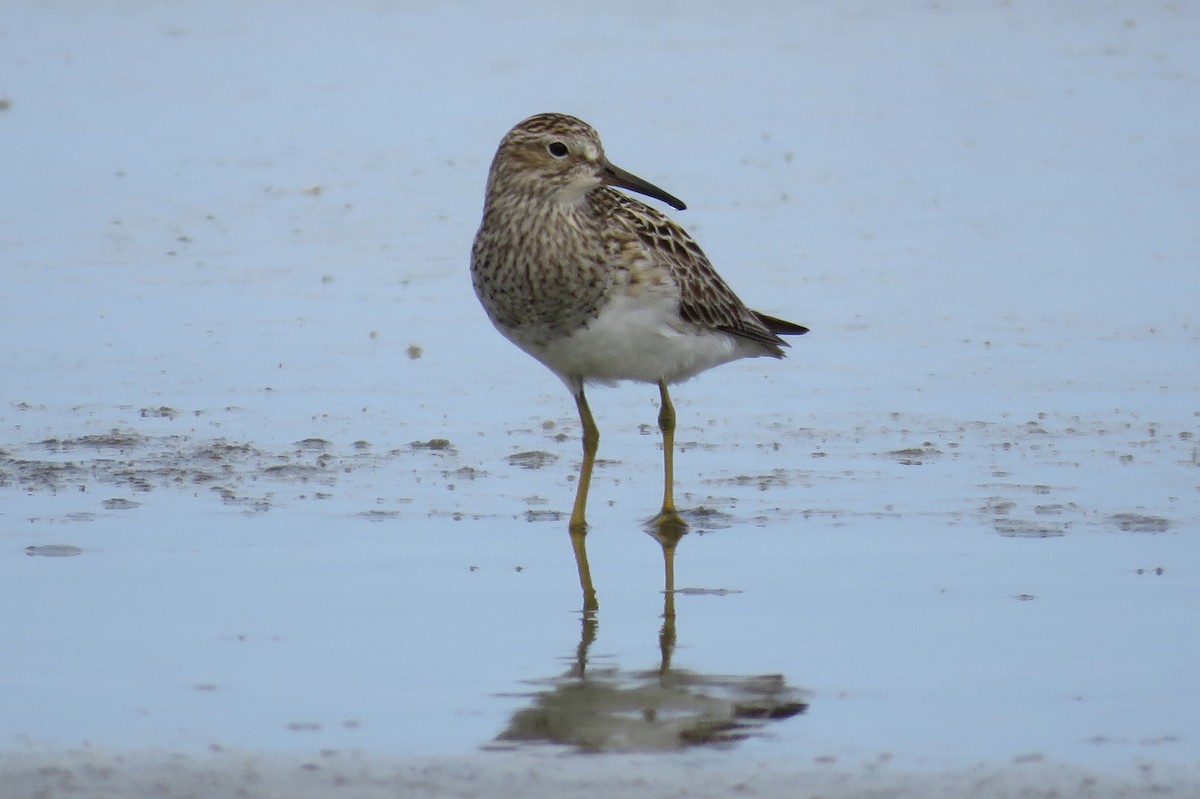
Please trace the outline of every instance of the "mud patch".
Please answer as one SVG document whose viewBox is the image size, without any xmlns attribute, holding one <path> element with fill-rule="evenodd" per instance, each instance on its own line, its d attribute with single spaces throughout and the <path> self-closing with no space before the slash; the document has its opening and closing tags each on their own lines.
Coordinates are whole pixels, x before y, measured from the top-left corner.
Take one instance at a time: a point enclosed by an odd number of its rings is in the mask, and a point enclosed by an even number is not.
<svg viewBox="0 0 1200 799">
<path fill-rule="evenodd" d="M 553 464 L 559 460 L 558 456 L 546 451 L 523 451 L 509 456 L 507 460 L 510 465 L 526 469 L 539 469 L 549 465 Z"/>
<path fill-rule="evenodd" d="M 122 430 L 115 428 L 107 433 L 86 435 L 74 438 L 62 439 L 53 438 L 44 440 L 38 443 L 53 451 L 60 452 L 66 450 L 85 448 L 108 449 L 129 449 L 139 446 L 146 440 L 144 436 L 132 430 Z"/>
<path fill-rule="evenodd" d="M 709 484 L 714 485 L 753 486 L 759 491 L 788 487 L 797 476 L 796 472 L 780 468 L 767 473 L 759 474 L 743 474 L 727 478 L 720 478 L 704 481 Z"/>
<path fill-rule="evenodd" d="M 380 522 L 392 520 L 398 518 L 402 515 L 400 511 L 396 510 L 371 510 L 359 513 L 356 517 L 372 522 Z"/>
<path fill-rule="evenodd" d="M 25 552 L 27 556 L 36 557 L 49 557 L 53 558 L 72 557 L 82 555 L 84 550 L 79 547 L 71 545 L 47 544 L 47 545 L 26 546 Z"/>
<path fill-rule="evenodd" d="M 426 441 L 414 441 L 409 445 L 411 449 L 416 450 L 444 451 L 449 452 L 456 452 L 455 448 L 449 440 L 444 438 L 432 438 Z"/>
<path fill-rule="evenodd" d="M 921 465 L 941 457 L 944 453 L 934 447 L 930 441 L 919 447 L 905 448 L 891 451 L 885 454 L 901 465 Z"/>
<path fill-rule="evenodd" d="M 179 411 L 168 406 L 160 406 L 157 408 L 142 408 L 139 415 L 143 418 L 159 418 L 174 419 L 179 415 Z"/>
<path fill-rule="evenodd" d="M 1044 517 L 1061 516 L 1069 509 L 1078 511 L 1073 503 L 1038 503 L 1030 507 L 1004 496 L 990 496 L 980 508 L 980 513 L 1000 536 L 1011 538 L 1050 538 L 1063 536 L 1071 525 L 1071 521 L 1055 521 Z M 1022 490 L 1038 495 L 1051 493 L 1050 487 L 1042 485 L 1029 486 L 1011 486 L 1017 490 Z"/>
<path fill-rule="evenodd" d="M 714 507 L 702 505 L 693 509 L 684 511 L 680 513 L 696 532 L 700 533 L 722 529 L 726 529 L 734 525 L 738 521 L 733 515 L 720 510 Z"/>
<path fill-rule="evenodd" d="M 425 799 L 450 796 L 520 796 L 529 799 L 576 799 L 599 796 L 609 799 L 641 799 L 648 796 L 750 796 L 765 799 L 818 796 L 828 799 L 860 799 L 867 796 L 897 799 L 1048 797 L 1107 799 L 1152 796 L 1195 796 L 1200 790 L 1200 771 L 1192 765 L 1146 762 L 1134 767 L 1087 768 L 1035 754 L 948 770 L 908 771 L 884 751 L 843 766 L 836 755 L 820 754 L 812 758 L 731 760 L 715 764 L 670 758 L 567 758 L 486 754 L 470 756 L 376 756 L 333 749 L 279 753 L 237 749 L 215 744 L 203 755 L 159 749 L 125 750 L 95 746 L 73 751 L 0 751 L 0 779 L 19 797 L 73 796 L 88 799 L 101 797 L 212 796 L 306 799 L 352 796 L 358 799 L 392 799 L 397 796 Z"/>
<path fill-rule="evenodd" d="M 15 486 L 29 493 L 77 493 L 86 495 L 97 486 L 110 486 L 141 494 L 157 489 L 208 490 L 195 495 L 215 496 L 223 503 L 255 513 L 277 506 L 281 495 L 328 500 L 333 494 L 326 490 L 305 493 L 281 492 L 280 487 L 302 485 L 335 486 L 345 477 L 360 471 L 369 473 L 385 463 L 423 452 L 440 454 L 454 451 L 447 439 L 433 439 L 378 456 L 353 443 L 343 455 L 335 443 L 323 438 L 309 438 L 294 442 L 292 448 L 275 453 L 244 442 L 217 439 L 196 441 L 184 436 L 149 436 L 126 430 L 115 429 L 105 434 L 41 440 L 23 454 L 11 448 L 0 453 L 0 487 Z M 104 511 L 133 511 L 143 504 L 136 499 L 118 494 L 98 503 Z M 443 477 L 472 480 L 479 472 L 468 467 L 440 471 Z M 66 521 L 91 521 L 95 513 L 78 511 L 66 515 Z M 38 448 L 51 450 L 51 457 L 39 457 Z"/>
<path fill-rule="evenodd" d="M 1136 513 L 1115 513 L 1109 518 L 1121 532 L 1149 533 L 1167 532 L 1171 524 L 1166 518 Z"/>
<path fill-rule="evenodd" d="M 677 589 L 675 593 L 682 595 L 693 596 L 725 596 L 743 593 L 741 589 L 711 588 L 686 587 Z"/>
<path fill-rule="evenodd" d="M 141 503 L 121 497 L 118 497 L 105 500 L 100 504 L 105 510 L 128 510 L 140 507 Z"/>
<path fill-rule="evenodd" d="M 325 485 L 332 485 L 336 483 L 336 473 L 330 473 L 328 466 L 328 460 L 322 459 L 317 463 L 285 463 L 268 466 L 263 469 L 263 474 L 276 480 L 303 482 L 317 481 Z"/>
<path fill-rule="evenodd" d="M 1046 538 L 1064 536 L 1066 529 L 1064 525 L 1032 520 L 1010 519 L 998 519 L 993 522 L 993 527 L 1001 536 L 1012 538 Z"/>
</svg>

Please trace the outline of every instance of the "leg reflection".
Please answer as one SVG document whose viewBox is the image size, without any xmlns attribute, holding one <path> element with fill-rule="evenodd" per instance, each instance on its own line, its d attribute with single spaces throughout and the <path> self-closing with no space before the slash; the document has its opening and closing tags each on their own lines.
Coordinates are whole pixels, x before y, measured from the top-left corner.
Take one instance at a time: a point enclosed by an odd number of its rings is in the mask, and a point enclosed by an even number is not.
<svg viewBox="0 0 1200 799">
<path fill-rule="evenodd" d="M 590 571 L 586 547 L 586 528 L 572 524 L 569 531 L 577 567 L 580 584 L 583 595 L 583 609 L 586 614 L 594 614 L 598 609 L 598 602 Z"/>
<path fill-rule="evenodd" d="M 664 600 L 663 625 L 660 634 L 660 649 L 661 653 L 660 674 L 665 675 L 670 671 L 672 657 L 676 642 L 675 581 L 675 556 L 677 545 L 687 531 L 685 525 L 660 520 L 647 532 L 661 544 L 664 563 Z"/>
<path fill-rule="evenodd" d="M 662 525 L 649 531 L 663 549 L 664 603 L 658 668 L 623 669 L 611 654 L 589 665 L 589 653 L 597 637 L 598 628 L 595 595 L 588 572 L 584 532 L 571 529 L 584 597 L 580 640 L 567 673 L 529 682 L 537 687 L 513 713 L 507 727 L 495 738 L 498 745 L 509 747 L 527 742 L 564 745 L 581 752 L 625 751 L 674 752 L 701 745 L 725 746 L 760 733 L 769 723 L 800 714 L 808 705 L 803 693 L 788 686 L 782 674 L 751 675 L 707 674 L 693 669 L 673 667 L 672 658 L 676 643 L 675 552 L 685 532 L 680 526 Z"/>
</svg>

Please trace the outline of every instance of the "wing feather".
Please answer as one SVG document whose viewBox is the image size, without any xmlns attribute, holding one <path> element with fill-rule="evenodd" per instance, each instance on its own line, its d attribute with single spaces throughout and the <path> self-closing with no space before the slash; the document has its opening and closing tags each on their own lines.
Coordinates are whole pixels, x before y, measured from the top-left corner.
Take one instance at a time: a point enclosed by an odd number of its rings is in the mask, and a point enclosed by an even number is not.
<svg viewBox="0 0 1200 799">
<path fill-rule="evenodd" d="M 612 217 L 645 248 L 647 256 L 667 271 L 679 289 L 681 319 L 701 327 L 720 330 L 735 336 L 760 343 L 772 354 L 780 356 L 787 343 L 778 335 L 796 335 L 807 332 L 807 328 L 753 311 L 746 306 L 720 276 L 694 239 L 679 225 L 655 209 L 612 189 L 605 191 L 612 199 Z"/>
</svg>

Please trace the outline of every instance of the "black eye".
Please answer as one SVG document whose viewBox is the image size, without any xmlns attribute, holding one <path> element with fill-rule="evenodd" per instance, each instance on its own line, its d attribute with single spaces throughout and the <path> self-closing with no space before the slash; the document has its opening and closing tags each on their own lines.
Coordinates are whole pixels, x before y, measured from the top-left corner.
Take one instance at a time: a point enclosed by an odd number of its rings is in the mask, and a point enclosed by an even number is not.
<svg viewBox="0 0 1200 799">
<path fill-rule="evenodd" d="M 555 141 L 548 145 L 547 149 L 550 154 L 556 158 L 561 158 L 567 156 L 569 151 L 567 146 L 561 142 Z"/>
</svg>

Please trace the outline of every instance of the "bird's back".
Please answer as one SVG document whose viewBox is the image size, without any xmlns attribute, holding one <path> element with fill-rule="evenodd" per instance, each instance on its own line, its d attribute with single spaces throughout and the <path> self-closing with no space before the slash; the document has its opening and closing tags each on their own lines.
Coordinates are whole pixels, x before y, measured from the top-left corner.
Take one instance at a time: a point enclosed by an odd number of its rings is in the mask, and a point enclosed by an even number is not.
<svg viewBox="0 0 1200 799">
<path fill-rule="evenodd" d="M 766 354 L 780 356 L 786 343 L 779 335 L 798 335 L 808 332 L 805 327 L 759 313 L 748 308 L 721 277 L 697 243 L 681 226 L 652 207 L 611 189 L 596 192 L 597 202 L 607 208 L 612 223 L 604 229 L 611 231 L 620 230 L 629 232 L 642 247 L 646 257 L 665 271 L 677 289 L 680 319 L 702 332 L 719 332 L 763 345 Z"/>
</svg>

